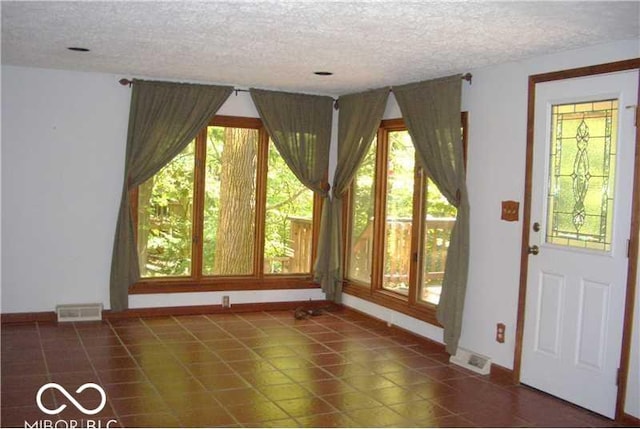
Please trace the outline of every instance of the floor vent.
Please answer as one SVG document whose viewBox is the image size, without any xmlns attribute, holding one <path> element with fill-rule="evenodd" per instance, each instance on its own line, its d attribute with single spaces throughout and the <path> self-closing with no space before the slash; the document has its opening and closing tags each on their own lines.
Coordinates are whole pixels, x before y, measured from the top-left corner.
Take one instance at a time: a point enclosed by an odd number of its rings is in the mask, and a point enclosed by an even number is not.
<svg viewBox="0 0 640 429">
<path fill-rule="evenodd" d="M 57 318 L 58 322 L 70 322 L 93 321 L 102 321 L 102 304 L 98 303 L 93 304 L 80 304 L 58 305 L 56 309 Z"/>
<path fill-rule="evenodd" d="M 478 354 L 462 348 L 458 347 L 456 354 L 450 357 L 450 362 L 480 374 L 485 375 L 490 373 L 491 362 L 490 358 Z"/>
</svg>

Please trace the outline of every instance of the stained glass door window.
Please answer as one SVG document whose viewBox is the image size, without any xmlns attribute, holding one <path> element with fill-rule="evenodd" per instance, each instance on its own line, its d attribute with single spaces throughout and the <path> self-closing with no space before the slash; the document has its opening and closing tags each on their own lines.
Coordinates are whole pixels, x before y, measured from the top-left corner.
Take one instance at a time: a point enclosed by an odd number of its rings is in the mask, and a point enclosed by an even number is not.
<svg viewBox="0 0 640 429">
<path fill-rule="evenodd" d="M 618 100 L 603 100 L 599 101 L 553 105 L 552 110 L 549 174 L 549 188 L 548 192 L 546 242 L 559 245 L 610 252 L 611 248 L 613 208 L 617 145 Z"/>
</svg>

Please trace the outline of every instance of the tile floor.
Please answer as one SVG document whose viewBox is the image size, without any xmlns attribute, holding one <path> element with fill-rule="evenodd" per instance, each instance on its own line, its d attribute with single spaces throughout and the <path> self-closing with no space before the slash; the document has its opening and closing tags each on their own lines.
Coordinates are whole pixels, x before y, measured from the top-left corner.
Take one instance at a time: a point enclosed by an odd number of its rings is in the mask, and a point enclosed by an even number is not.
<svg viewBox="0 0 640 429">
<path fill-rule="evenodd" d="M 498 377 L 480 376 L 449 364 L 441 346 L 420 339 L 350 310 L 341 310 L 304 320 L 295 320 L 290 311 L 128 319 L 108 322 L 67 324 L 39 323 L 2 326 L 1 427 L 22 426 L 46 420 L 100 421 L 102 427 L 108 426 L 143 427 L 449 427 L 591 427 L 614 426 L 613 422 L 529 388 L 516 386 Z M 97 409 L 101 399 L 97 390 L 89 388 L 79 393 L 73 393 L 81 385 L 92 381 L 106 390 L 107 402 L 103 410 L 93 416 L 84 415 L 58 390 L 49 387 L 40 395 L 43 406 L 52 411 L 65 404 L 67 408 L 54 415 L 45 415 L 34 402 L 38 390 L 48 382 L 58 383 L 88 410 Z"/>
</svg>

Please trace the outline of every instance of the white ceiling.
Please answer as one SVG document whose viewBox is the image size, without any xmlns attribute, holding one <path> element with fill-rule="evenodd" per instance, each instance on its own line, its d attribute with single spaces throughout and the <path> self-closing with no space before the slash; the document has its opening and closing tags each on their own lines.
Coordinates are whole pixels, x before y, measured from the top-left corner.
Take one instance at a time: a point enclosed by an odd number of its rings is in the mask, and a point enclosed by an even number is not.
<svg viewBox="0 0 640 429">
<path fill-rule="evenodd" d="M 143 2 L 10 2 L 2 1 L 2 64 L 112 73 L 124 76 L 228 84 L 241 88 L 253 87 L 335 95 L 394 84 L 406 83 L 470 70 L 478 67 L 617 40 L 640 38 L 640 2 L 513 2 L 477 1 L 473 2 L 381 1 L 270 1 Z M 66 50 L 71 46 L 91 48 L 90 53 L 77 53 Z M 331 77 L 314 76 L 313 71 L 334 71 Z"/>
</svg>

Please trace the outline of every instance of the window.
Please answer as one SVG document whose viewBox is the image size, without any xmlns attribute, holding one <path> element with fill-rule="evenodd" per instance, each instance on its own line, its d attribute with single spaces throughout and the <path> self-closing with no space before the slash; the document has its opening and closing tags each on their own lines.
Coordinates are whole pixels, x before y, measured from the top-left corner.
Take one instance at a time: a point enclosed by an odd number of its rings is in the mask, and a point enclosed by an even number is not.
<svg viewBox="0 0 640 429">
<path fill-rule="evenodd" d="M 402 120 L 383 121 L 377 135 L 354 178 L 344 207 L 345 225 L 345 291 L 349 293 L 435 324 L 435 307 L 439 302 L 445 262 L 452 228 L 456 217 L 456 210 L 445 198 L 420 166 L 411 138 Z M 466 114 L 462 115 L 462 134 L 466 149 Z"/>
<path fill-rule="evenodd" d="M 588 102 L 556 105 L 551 106 L 552 121 L 550 133 L 551 137 L 551 148 L 549 162 L 549 193 L 547 197 L 547 222 L 546 243 L 607 252 L 611 251 L 613 219 L 613 203 L 617 147 L 618 99 Z"/>
<path fill-rule="evenodd" d="M 179 291 L 306 287 L 314 287 L 311 276 L 319 219 L 319 198 L 298 181 L 280 155 L 258 119 L 218 116 L 177 156 L 159 172 L 132 193 L 141 280 L 133 289 L 132 293 Z"/>
<path fill-rule="evenodd" d="M 269 144 L 265 227 L 264 272 L 270 274 L 292 274 L 307 273 L 311 271 L 312 258 L 314 194 L 299 181 L 285 163 L 273 144 Z"/>
</svg>

